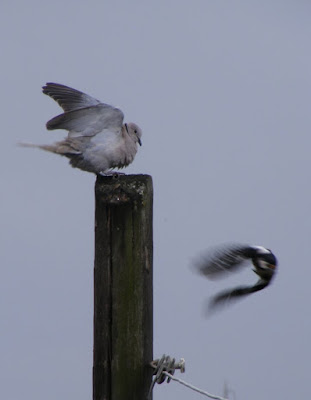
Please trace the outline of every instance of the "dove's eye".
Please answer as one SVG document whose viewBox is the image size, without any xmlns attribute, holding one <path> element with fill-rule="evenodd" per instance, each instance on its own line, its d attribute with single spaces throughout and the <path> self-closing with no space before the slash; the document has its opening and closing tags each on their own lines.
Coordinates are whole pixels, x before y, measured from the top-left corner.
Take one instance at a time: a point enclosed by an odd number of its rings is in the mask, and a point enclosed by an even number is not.
<svg viewBox="0 0 311 400">
<path fill-rule="evenodd" d="M 134 130 L 134 133 L 137 134 L 137 130 Z"/>
</svg>

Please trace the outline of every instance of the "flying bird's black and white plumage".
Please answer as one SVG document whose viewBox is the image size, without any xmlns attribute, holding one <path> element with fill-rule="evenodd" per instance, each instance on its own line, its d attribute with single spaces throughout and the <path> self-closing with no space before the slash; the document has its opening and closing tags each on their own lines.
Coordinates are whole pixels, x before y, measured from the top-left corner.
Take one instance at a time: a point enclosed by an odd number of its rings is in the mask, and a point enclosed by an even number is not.
<svg viewBox="0 0 311 400">
<path fill-rule="evenodd" d="M 241 286 L 233 289 L 229 289 L 221 292 L 212 298 L 209 304 L 209 312 L 234 300 L 261 290 L 270 284 L 275 274 L 277 266 L 277 260 L 275 256 L 270 250 L 260 246 L 255 246 L 235 244 L 229 244 L 217 247 L 210 251 L 199 260 L 196 264 L 199 272 L 210 279 L 214 279 L 221 278 L 231 271 L 237 270 L 251 260 L 253 266 L 253 270 L 259 277 L 258 281 L 253 286 Z"/>
<path fill-rule="evenodd" d="M 110 105 L 103 103 L 96 99 L 84 93 L 69 87 L 55 83 L 47 83 L 43 88 L 43 93 L 49 96 L 57 102 L 63 109 L 64 113 L 53 118 L 46 123 L 47 130 L 63 129 L 68 131 L 68 136 L 62 141 L 49 145 L 20 144 L 29 147 L 37 147 L 69 158 L 72 166 L 85 171 L 106 175 L 112 168 L 122 168 L 128 165 L 133 161 L 137 151 L 137 144 L 141 144 L 142 131 L 135 123 L 123 123 L 124 115 L 121 110 Z"/>
</svg>

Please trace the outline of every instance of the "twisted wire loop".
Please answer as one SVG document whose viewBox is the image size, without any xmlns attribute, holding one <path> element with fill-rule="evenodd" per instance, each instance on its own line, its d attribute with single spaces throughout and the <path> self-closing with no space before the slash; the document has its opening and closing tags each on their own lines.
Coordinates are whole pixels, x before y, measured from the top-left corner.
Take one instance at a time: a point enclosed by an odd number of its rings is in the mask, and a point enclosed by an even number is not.
<svg viewBox="0 0 311 400">
<path fill-rule="evenodd" d="M 152 391 L 156 383 L 162 384 L 167 378 L 167 383 L 173 380 L 193 390 L 210 398 L 218 400 L 229 400 L 223 397 L 211 394 L 196 387 L 184 381 L 173 376 L 176 369 L 180 369 L 182 373 L 185 372 L 185 360 L 183 359 L 180 360 L 179 363 L 175 363 L 175 359 L 168 356 L 164 354 L 161 359 L 158 359 L 151 362 L 150 365 L 154 369 L 154 373 L 155 377 L 152 382 L 149 390 L 148 399 L 152 398 L 151 397 Z"/>
<path fill-rule="evenodd" d="M 180 369 L 181 373 L 185 372 L 185 361 L 182 357 L 179 362 L 175 364 L 175 358 L 171 358 L 171 357 L 164 354 L 161 359 L 157 359 L 152 361 L 150 365 L 154 370 L 153 374 L 155 376 L 150 387 L 148 398 L 150 398 L 153 389 L 156 383 L 161 384 L 167 380 L 168 384 L 172 378 L 172 375 L 174 375 L 176 369 Z M 170 375 L 166 375 L 167 372 Z"/>
</svg>

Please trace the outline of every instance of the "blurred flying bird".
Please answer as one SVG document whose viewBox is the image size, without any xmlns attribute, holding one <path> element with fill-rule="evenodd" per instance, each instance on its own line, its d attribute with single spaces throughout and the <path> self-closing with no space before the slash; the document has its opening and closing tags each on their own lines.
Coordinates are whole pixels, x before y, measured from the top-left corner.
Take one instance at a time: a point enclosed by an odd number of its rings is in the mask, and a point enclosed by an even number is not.
<svg viewBox="0 0 311 400">
<path fill-rule="evenodd" d="M 222 306 L 242 297 L 261 290 L 270 284 L 275 274 L 277 265 L 277 260 L 275 256 L 270 250 L 260 246 L 253 246 L 237 244 L 227 244 L 217 247 L 211 250 L 206 254 L 200 258 L 196 265 L 200 273 L 211 279 L 221 278 L 230 272 L 237 270 L 251 261 L 253 265 L 253 270 L 259 277 L 258 281 L 253 286 L 241 286 L 223 291 L 213 297 L 209 303 L 209 311 L 213 311 Z"/>
<path fill-rule="evenodd" d="M 43 88 L 43 93 L 49 96 L 57 102 L 63 109 L 64 113 L 57 116 L 48 121 L 46 125 L 48 130 L 63 129 L 68 130 L 68 136 L 62 141 L 49 145 L 20 144 L 23 146 L 30 147 L 35 147 L 68 157 L 72 166 L 88 172 L 104 175 L 110 175 L 113 168 L 122 168 L 127 166 L 133 161 L 137 151 L 137 144 L 141 144 L 142 130 L 134 123 L 123 123 L 124 115 L 121 110 L 110 105 L 103 103 L 96 99 L 82 92 L 60 84 L 52 83 L 47 83 Z"/>
</svg>

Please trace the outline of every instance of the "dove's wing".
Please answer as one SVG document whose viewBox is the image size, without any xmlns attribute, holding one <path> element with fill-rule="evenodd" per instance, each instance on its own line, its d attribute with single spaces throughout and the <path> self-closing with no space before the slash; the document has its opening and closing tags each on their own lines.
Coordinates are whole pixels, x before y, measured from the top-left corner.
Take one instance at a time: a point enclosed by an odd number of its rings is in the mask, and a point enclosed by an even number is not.
<svg viewBox="0 0 311 400">
<path fill-rule="evenodd" d="M 66 112 L 97 105 L 101 103 L 100 101 L 82 92 L 64 85 L 53 83 L 48 82 L 43 88 L 43 93 L 49 96 L 57 102 L 63 109 Z"/>
<path fill-rule="evenodd" d="M 105 104 L 99 104 L 99 105 L 64 113 L 55 117 L 47 122 L 47 130 L 62 129 L 69 130 L 68 137 L 94 136 L 104 130 L 108 130 L 118 135 L 122 132 L 121 131 L 124 116 L 121 110 Z"/>
<path fill-rule="evenodd" d="M 49 83 L 43 88 L 43 92 L 53 98 L 64 109 L 65 113 L 57 116 L 48 121 L 46 126 L 48 130 L 61 129 L 69 130 L 68 137 L 94 136 L 99 133 L 105 130 L 109 131 L 117 135 L 121 134 L 124 115 L 121 110 L 110 105 L 101 102 L 81 92 L 63 85 Z"/>
<path fill-rule="evenodd" d="M 216 278 L 220 278 L 230 271 L 236 270 L 240 267 L 247 261 L 252 258 L 254 253 L 254 249 L 250 246 L 246 245 L 232 244 L 227 244 L 219 247 L 219 246 L 211 250 L 206 254 L 202 256 L 196 264 L 199 271 L 204 275 L 211 279 Z"/>
<path fill-rule="evenodd" d="M 235 301 L 243 297 L 253 293 L 261 290 L 270 284 L 270 280 L 259 279 L 255 285 L 251 286 L 240 286 L 234 289 L 229 289 L 221 292 L 213 297 L 209 302 L 208 308 L 209 312 L 214 311 Z"/>
</svg>

